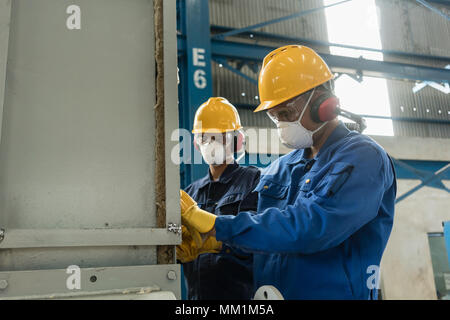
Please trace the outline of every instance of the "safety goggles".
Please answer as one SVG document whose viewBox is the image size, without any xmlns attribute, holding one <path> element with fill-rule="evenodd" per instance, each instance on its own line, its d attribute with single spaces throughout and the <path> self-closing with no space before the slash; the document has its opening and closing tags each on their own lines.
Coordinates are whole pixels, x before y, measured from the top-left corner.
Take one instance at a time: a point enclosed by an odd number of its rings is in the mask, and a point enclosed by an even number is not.
<svg viewBox="0 0 450 320">
<path fill-rule="evenodd" d="M 302 94 L 290 100 L 271 109 L 266 112 L 270 119 L 276 124 L 283 122 L 294 122 L 298 120 L 302 114 L 302 111 L 306 109 L 310 102 L 314 93 L 314 89 Z"/>
<path fill-rule="evenodd" d="M 222 144 L 226 144 L 227 142 L 231 141 L 232 137 L 232 133 L 230 132 L 226 132 L 228 133 L 202 133 L 196 134 L 195 133 L 194 138 L 197 144 L 201 145 L 205 145 L 214 142 L 212 141 L 216 141 Z"/>
</svg>

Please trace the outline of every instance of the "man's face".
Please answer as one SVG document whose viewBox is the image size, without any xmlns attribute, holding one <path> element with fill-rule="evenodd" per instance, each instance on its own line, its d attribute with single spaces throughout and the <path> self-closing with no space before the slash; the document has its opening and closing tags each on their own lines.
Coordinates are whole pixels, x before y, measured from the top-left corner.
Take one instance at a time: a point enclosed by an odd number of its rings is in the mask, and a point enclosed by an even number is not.
<svg viewBox="0 0 450 320">
<path fill-rule="evenodd" d="M 234 159 L 233 154 L 233 133 L 229 132 L 230 133 L 208 133 L 196 134 L 194 137 L 195 141 L 199 148 L 205 162 L 210 165 L 216 166 L 221 165 L 226 163 L 229 164 L 233 163 Z"/>
<path fill-rule="evenodd" d="M 294 122 L 298 121 L 305 107 L 307 107 L 303 116 L 301 120 L 301 124 L 308 130 L 313 130 L 318 127 L 318 124 L 313 121 L 310 116 L 310 107 L 312 102 L 320 95 L 324 92 L 321 88 L 317 88 L 312 96 L 308 106 L 307 104 L 313 91 L 314 90 L 310 90 L 300 95 L 280 104 L 277 106 L 267 111 L 268 116 L 277 124 L 279 122 Z"/>
</svg>

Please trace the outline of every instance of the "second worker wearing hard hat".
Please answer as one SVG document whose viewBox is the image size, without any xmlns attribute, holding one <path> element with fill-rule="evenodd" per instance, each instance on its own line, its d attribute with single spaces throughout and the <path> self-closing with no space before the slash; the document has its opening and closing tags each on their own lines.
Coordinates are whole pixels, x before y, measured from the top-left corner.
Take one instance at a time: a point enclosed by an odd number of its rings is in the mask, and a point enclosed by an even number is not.
<svg viewBox="0 0 450 320">
<path fill-rule="evenodd" d="M 348 130 L 340 120 L 329 118 L 329 109 L 338 102 L 332 91 L 332 73 L 322 58 L 308 47 L 294 45 L 276 49 L 265 58 L 259 79 L 261 104 L 254 112 L 265 111 L 277 126 L 280 140 L 294 151 L 278 159 L 265 170 L 255 190 L 259 193 L 257 214 L 242 212 L 236 216 L 214 216 L 204 210 L 199 209 L 186 193 L 181 193 L 182 218 L 185 224 L 197 232 L 254 254 L 254 275 L 256 288 L 265 285 L 274 285 L 286 299 L 376 299 L 379 275 L 380 261 L 392 228 L 396 193 L 396 180 L 392 162 L 384 150 L 372 139 L 357 132 Z"/>
<path fill-rule="evenodd" d="M 242 167 L 234 160 L 234 154 L 243 151 L 244 145 L 244 135 L 237 110 L 225 98 L 211 98 L 199 107 L 196 113 L 193 128 L 195 146 L 201 153 L 204 160 L 209 166 L 209 170 L 205 177 L 196 181 L 186 188 L 186 192 L 197 202 L 199 207 L 217 216 L 226 215 L 235 215 L 242 211 L 256 212 L 257 206 L 257 193 L 253 191 L 259 182 L 260 172 L 257 167 Z M 210 237 L 203 245 L 187 228 L 183 227 L 183 244 L 177 247 L 177 258 L 183 262 L 184 273 L 187 280 L 187 287 L 188 299 L 193 300 L 229 299 L 250 300 L 253 294 L 253 279 L 252 275 L 253 255 L 238 249 L 234 246 L 221 243 Z"/>
</svg>

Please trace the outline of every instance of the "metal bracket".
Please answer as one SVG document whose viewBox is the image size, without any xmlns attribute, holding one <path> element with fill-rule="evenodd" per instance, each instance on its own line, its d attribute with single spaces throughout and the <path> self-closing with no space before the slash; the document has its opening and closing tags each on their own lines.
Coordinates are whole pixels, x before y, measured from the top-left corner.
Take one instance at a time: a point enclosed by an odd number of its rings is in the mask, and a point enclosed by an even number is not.
<svg viewBox="0 0 450 320">
<path fill-rule="evenodd" d="M 176 224 L 172 223 L 169 223 L 167 229 L 170 232 L 172 232 L 178 235 L 181 235 L 182 231 L 182 229 L 181 225 Z"/>
<path fill-rule="evenodd" d="M 5 230 L 4 229 L 0 229 L 0 242 L 2 242 L 4 238 L 5 234 Z"/>
</svg>

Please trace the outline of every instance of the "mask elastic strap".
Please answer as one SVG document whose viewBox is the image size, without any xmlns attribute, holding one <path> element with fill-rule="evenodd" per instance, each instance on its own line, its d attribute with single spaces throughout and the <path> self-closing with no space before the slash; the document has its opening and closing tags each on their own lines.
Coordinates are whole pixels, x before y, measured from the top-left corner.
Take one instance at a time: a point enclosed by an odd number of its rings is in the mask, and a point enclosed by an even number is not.
<svg viewBox="0 0 450 320">
<path fill-rule="evenodd" d="M 323 123 L 320 127 L 313 131 L 313 135 L 314 134 L 322 129 L 328 122 L 329 121 L 327 121 Z"/>
<path fill-rule="evenodd" d="M 246 155 L 246 151 L 244 149 L 244 151 L 236 160 L 236 161 L 238 164 L 240 160 Z"/>
<path fill-rule="evenodd" d="M 316 89 L 315 87 L 310 95 L 308 100 L 299 118 L 297 122 L 301 123 L 299 122 L 302 120 L 303 116 L 306 111 L 306 109 L 307 109 L 312 98 L 315 92 L 315 88 Z"/>
<path fill-rule="evenodd" d="M 312 93 L 311 94 L 299 119 L 298 122 L 300 122 L 303 117 L 304 114 L 314 94 L 316 88 L 314 88 Z M 311 132 L 314 134 L 323 128 L 328 122 L 329 121 L 325 121 L 320 127 L 313 131 Z"/>
</svg>

